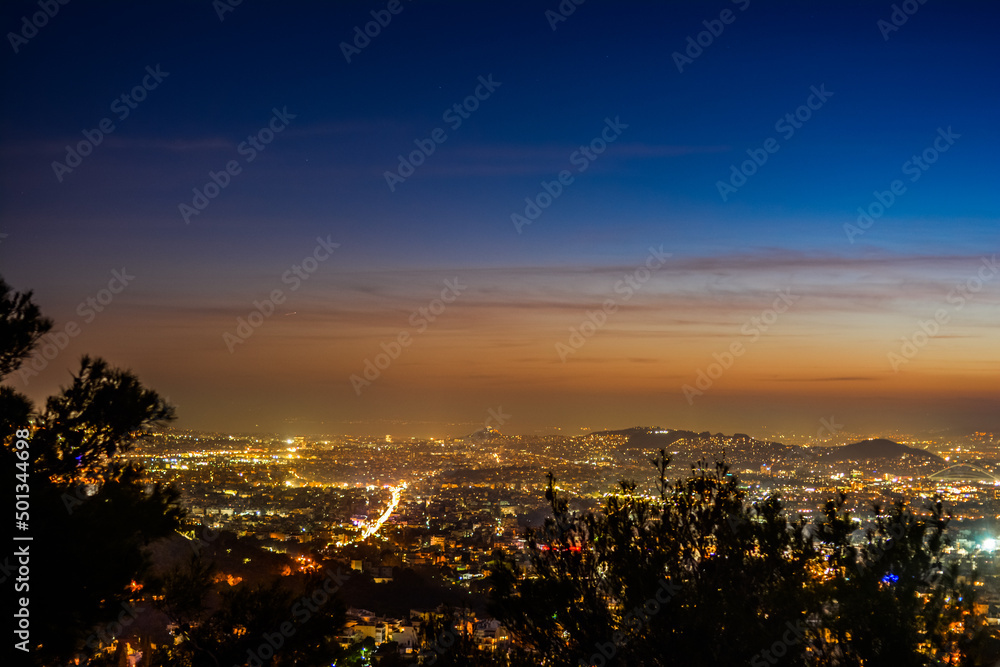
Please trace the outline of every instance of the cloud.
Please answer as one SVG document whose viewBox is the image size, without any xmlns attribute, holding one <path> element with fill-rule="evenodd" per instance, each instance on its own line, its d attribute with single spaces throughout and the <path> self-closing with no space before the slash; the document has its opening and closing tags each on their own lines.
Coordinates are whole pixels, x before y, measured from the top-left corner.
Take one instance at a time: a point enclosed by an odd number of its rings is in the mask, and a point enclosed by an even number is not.
<svg viewBox="0 0 1000 667">
<path fill-rule="evenodd" d="M 361 340 L 371 336 L 391 336 L 410 328 L 410 316 L 439 296 L 444 279 L 458 278 L 469 287 L 430 325 L 436 337 L 462 335 L 494 349 L 522 346 L 529 335 L 534 340 L 556 339 L 609 298 L 618 306 L 599 335 L 607 340 L 724 339 L 737 335 L 741 327 L 771 307 L 781 289 L 796 297 L 774 335 L 818 345 L 837 340 L 890 340 L 898 331 L 912 331 L 916 318 L 932 316 L 936 309 L 947 306 L 946 297 L 956 275 L 971 275 L 981 260 L 975 256 L 889 256 L 857 258 L 767 249 L 722 257 L 673 257 L 629 298 L 614 289 L 624 276 L 632 274 L 645 257 L 640 252 L 635 263 L 618 262 L 588 265 L 407 268 L 356 271 L 332 266 L 312 278 L 304 290 L 286 293 L 288 300 L 266 324 L 267 331 L 300 340 Z M 233 293 L 242 298 L 207 298 L 195 292 L 150 298 L 135 295 L 133 307 L 197 330 L 209 322 L 223 333 L 253 309 L 252 300 L 263 298 L 280 283 L 263 274 Z M 996 301 L 997 282 L 980 291 L 965 312 Z M 975 337 L 964 329 L 943 332 L 939 337 Z M 833 375 L 812 381 L 840 381 Z M 277 317 L 295 310 L 294 318 Z M 948 326 L 966 326 L 957 319 Z"/>
<path fill-rule="evenodd" d="M 538 146 L 534 145 L 463 143 L 458 139 L 420 168 L 421 175 L 438 176 L 493 176 L 550 175 L 564 169 L 576 170 L 570 163 L 570 157 L 580 146 L 572 144 Z M 593 169 L 602 170 L 623 160 L 638 159 L 674 158 L 691 155 L 720 153 L 730 150 L 730 146 L 716 145 L 659 145 L 639 143 L 616 143 L 600 156 L 600 160 L 591 164 Z M 412 142 L 406 142 L 398 149 L 397 153 L 405 153 L 413 149 Z M 380 161 L 372 165 L 381 173 L 388 166 Z M 394 160 L 388 167 L 397 166 Z"/>
</svg>

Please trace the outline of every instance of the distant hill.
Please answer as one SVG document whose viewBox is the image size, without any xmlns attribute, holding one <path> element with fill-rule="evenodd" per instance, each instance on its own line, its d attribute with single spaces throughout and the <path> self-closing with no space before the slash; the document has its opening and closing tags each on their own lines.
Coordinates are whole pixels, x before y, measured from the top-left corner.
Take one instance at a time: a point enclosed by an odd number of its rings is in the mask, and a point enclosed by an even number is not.
<svg viewBox="0 0 1000 667">
<path fill-rule="evenodd" d="M 633 453 L 638 458 L 661 448 L 675 452 L 674 463 L 691 462 L 705 457 L 710 462 L 724 453 L 727 463 L 751 468 L 774 463 L 783 467 L 792 467 L 812 461 L 823 463 L 837 463 L 847 461 L 877 461 L 881 464 L 900 462 L 906 457 L 944 465 L 944 461 L 932 452 L 907 446 L 887 439 L 875 438 L 840 446 L 824 447 L 803 447 L 756 439 L 741 432 L 728 436 L 718 433 L 643 427 L 634 427 L 620 430 L 595 432 L 593 436 L 610 435 L 625 436 L 627 441 L 620 446 L 621 450 Z"/>
<path fill-rule="evenodd" d="M 498 438 L 504 438 L 503 434 L 498 430 L 490 426 L 487 426 L 463 437 L 466 439 L 483 442 L 492 440 Z"/>
<path fill-rule="evenodd" d="M 812 453 L 802 447 L 757 439 L 741 432 L 730 436 L 718 433 L 644 427 L 634 427 L 628 429 L 591 433 L 595 436 L 608 435 L 626 436 L 628 442 L 621 446 L 621 450 L 631 452 L 637 459 L 644 458 L 651 452 L 662 448 L 671 453 L 674 464 L 685 465 L 704 458 L 710 463 L 724 456 L 728 463 L 745 468 L 756 468 L 763 464 L 777 463 L 783 467 L 794 467 L 812 458 Z"/>
<path fill-rule="evenodd" d="M 634 427 L 620 430 L 595 432 L 594 436 L 609 435 L 625 436 L 628 440 L 620 447 L 627 452 L 646 453 L 662 448 L 676 452 L 675 462 L 692 461 L 705 457 L 710 460 L 724 453 L 728 462 L 752 467 L 773 462 L 786 466 L 793 466 L 810 461 L 833 463 L 848 461 L 863 461 L 898 462 L 908 457 L 944 464 L 943 459 L 928 451 L 907 446 L 887 439 L 875 438 L 836 447 L 803 447 L 756 439 L 741 432 L 728 436 L 718 433 L 643 427 Z"/>
<path fill-rule="evenodd" d="M 697 433 L 683 430 L 661 429 L 657 427 L 633 427 L 627 429 L 593 432 L 589 435 L 600 436 L 606 436 L 611 435 L 626 436 L 630 447 L 641 449 L 655 449 L 669 446 L 679 440 L 695 441 L 701 437 Z M 707 432 L 701 435 L 709 436 Z"/>
<path fill-rule="evenodd" d="M 835 461 L 889 459 L 897 460 L 907 455 L 919 458 L 925 458 L 935 462 L 944 463 L 943 459 L 932 453 L 924 450 L 911 447 L 886 439 L 869 439 L 839 447 L 823 448 L 828 450 L 820 454 L 820 460 L 826 462 Z"/>
</svg>

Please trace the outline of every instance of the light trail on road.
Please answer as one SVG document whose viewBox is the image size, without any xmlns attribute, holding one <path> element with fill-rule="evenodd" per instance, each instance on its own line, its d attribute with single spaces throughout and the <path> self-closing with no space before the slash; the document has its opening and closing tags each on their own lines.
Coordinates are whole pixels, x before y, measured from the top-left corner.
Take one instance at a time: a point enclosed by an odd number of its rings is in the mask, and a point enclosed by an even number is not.
<svg viewBox="0 0 1000 667">
<path fill-rule="evenodd" d="M 375 534 L 390 516 L 398 505 L 402 492 L 406 487 L 406 482 L 400 485 L 392 488 L 392 495 L 391 500 L 385 511 L 374 521 L 369 524 L 364 528 L 360 537 L 357 541 L 361 542 Z"/>
</svg>

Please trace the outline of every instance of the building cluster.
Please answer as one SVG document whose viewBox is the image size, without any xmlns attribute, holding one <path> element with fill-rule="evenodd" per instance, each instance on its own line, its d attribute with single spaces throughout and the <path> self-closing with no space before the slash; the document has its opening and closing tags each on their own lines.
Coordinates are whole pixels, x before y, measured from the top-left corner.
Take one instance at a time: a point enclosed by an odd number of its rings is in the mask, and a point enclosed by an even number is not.
<svg viewBox="0 0 1000 667">
<path fill-rule="evenodd" d="M 207 528 L 224 532 L 275 554 L 282 574 L 314 571 L 326 563 L 343 563 L 362 583 L 341 592 L 351 607 L 340 641 L 346 646 L 366 645 L 373 653 L 389 649 L 407 655 L 446 650 L 448 642 L 462 636 L 487 649 L 503 648 L 509 640 L 505 629 L 485 614 L 485 579 L 497 552 L 523 555 L 525 528 L 541 524 L 551 511 L 545 496 L 550 471 L 558 489 L 576 510 L 596 509 L 620 479 L 645 480 L 645 492 L 654 488 L 655 472 L 651 462 L 662 448 L 670 458 L 669 479 L 684 477 L 699 460 L 710 465 L 724 455 L 732 473 L 738 475 L 749 502 L 778 492 L 790 516 L 816 517 L 828 499 L 847 490 L 850 512 L 867 527 L 898 498 L 906 498 L 916 510 L 940 497 L 953 514 L 947 556 L 977 565 L 963 573 L 979 587 L 991 618 L 1000 624 L 1000 580 L 995 561 L 1000 513 L 1000 437 L 985 432 L 957 441 L 908 441 L 909 452 L 894 458 L 844 458 L 831 455 L 832 447 L 804 447 L 734 435 L 635 429 L 577 436 L 507 437 L 489 429 L 463 438 L 426 439 L 360 438 L 271 438 L 167 431 L 143 440 L 130 454 L 145 465 L 150 481 L 171 482 L 181 491 L 189 536 Z M 398 610 L 409 587 L 418 586 L 425 597 L 403 614 Z M 223 571 L 219 580 L 236 586 L 247 574 Z M 467 596 L 469 603 L 452 606 L 442 601 L 457 593 Z"/>
</svg>

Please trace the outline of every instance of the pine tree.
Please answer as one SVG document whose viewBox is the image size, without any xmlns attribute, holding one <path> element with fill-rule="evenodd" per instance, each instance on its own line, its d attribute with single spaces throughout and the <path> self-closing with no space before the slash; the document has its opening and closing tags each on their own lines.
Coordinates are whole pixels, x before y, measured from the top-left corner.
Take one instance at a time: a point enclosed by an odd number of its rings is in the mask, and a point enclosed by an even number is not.
<svg viewBox="0 0 1000 667">
<path fill-rule="evenodd" d="M 788 519 L 777 494 L 749 503 L 736 477 L 721 462 L 712 467 L 701 461 L 686 478 L 668 482 L 666 453 L 661 450 L 656 461 L 658 495 L 641 494 L 634 482 L 623 481 L 598 512 L 571 512 L 550 472 L 547 495 L 553 513 L 540 530 L 528 531 L 526 560 L 496 552 L 490 576 L 493 612 L 527 651 L 519 664 L 628 666 L 685 665 L 897 665 L 974 664 L 969 656 L 984 649 L 992 635 L 974 611 L 974 588 L 957 577 L 957 567 L 941 566 L 948 519 L 938 498 L 920 515 L 901 502 L 888 509 L 872 508 L 878 519 L 855 546 L 850 539 L 860 526 L 845 510 L 846 495 L 831 500 L 815 522 Z"/>
<path fill-rule="evenodd" d="M 38 415 L 29 399 L 5 384 L 0 390 L 0 432 L 3 436 L 4 458 L 13 466 L 17 429 L 29 432 L 31 507 L 29 525 L 32 570 L 39 575 L 31 578 L 29 599 L 34 610 L 30 642 L 31 654 L 38 664 L 65 663 L 74 658 L 88 659 L 135 620 L 136 586 L 148 570 L 145 546 L 175 530 L 181 515 L 176 490 L 160 485 L 147 486 L 137 465 L 122 462 L 120 456 L 151 427 L 175 418 L 173 409 L 154 392 L 144 388 L 132 373 L 111 367 L 99 359 L 84 357 L 71 385 L 49 399 L 44 410 Z M 42 316 L 30 293 L 16 293 L 0 278 L 0 379 L 19 369 L 53 324 Z"/>
</svg>

